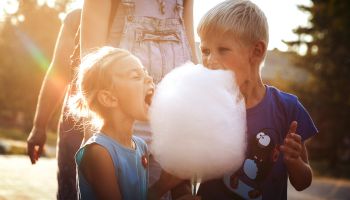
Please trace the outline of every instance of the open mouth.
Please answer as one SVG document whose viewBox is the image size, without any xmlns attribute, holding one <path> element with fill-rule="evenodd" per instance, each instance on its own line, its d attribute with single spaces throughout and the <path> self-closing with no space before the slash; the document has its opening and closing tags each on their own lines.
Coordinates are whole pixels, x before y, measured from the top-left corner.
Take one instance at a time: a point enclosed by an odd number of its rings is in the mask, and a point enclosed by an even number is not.
<svg viewBox="0 0 350 200">
<path fill-rule="evenodd" d="M 151 90 L 148 90 L 146 95 L 145 98 L 145 103 L 149 106 L 150 106 L 152 102 L 152 98 L 154 93 L 154 89 L 149 89 Z"/>
</svg>

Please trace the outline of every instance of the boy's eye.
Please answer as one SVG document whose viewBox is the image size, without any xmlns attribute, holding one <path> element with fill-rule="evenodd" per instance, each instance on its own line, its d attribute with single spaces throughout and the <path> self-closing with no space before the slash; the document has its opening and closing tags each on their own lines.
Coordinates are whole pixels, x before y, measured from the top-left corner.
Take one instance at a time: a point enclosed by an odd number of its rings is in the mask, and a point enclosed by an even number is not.
<svg viewBox="0 0 350 200">
<path fill-rule="evenodd" d="M 219 48 L 219 52 L 225 53 L 224 52 L 230 51 L 230 49 L 229 48 L 221 47 Z"/>
<path fill-rule="evenodd" d="M 205 55 L 209 55 L 210 54 L 210 50 L 208 49 L 201 49 L 202 54 Z"/>
</svg>

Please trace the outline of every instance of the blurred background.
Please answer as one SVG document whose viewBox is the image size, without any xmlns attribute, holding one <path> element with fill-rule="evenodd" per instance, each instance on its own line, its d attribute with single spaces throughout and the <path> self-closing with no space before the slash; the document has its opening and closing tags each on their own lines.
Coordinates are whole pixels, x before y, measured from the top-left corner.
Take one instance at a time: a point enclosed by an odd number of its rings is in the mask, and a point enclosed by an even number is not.
<svg viewBox="0 0 350 200">
<path fill-rule="evenodd" d="M 301 193 L 290 190 L 290 199 L 350 199 L 350 131 L 348 127 L 350 123 L 350 0 L 291 0 L 287 1 L 269 0 L 251 0 L 261 7 L 267 16 L 270 28 L 270 41 L 268 55 L 262 72 L 264 81 L 286 91 L 297 95 L 310 113 L 320 133 L 309 142 L 308 146 L 311 164 L 314 170 L 315 180 L 312 187 Z M 0 0 L 0 200 L 7 199 L 54 199 L 56 188 L 56 164 L 55 155 L 57 120 L 60 113 L 57 113 L 51 123 L 46 148 L 46 158 L 39 160 L 38 164 L 31 166 L 29 158 L 25 157 L 26 151 L 26 139 L 31 129 L 33 117 L 41 84 L 52 57 L 55 42 L 61 22 L 66 12 L 82 5 L 83 0 Z M 194 9 L 194 28 L 196 28 L 201 16 L 209 9 L 223 0 L 195 0 Z M 198 44 L 200 39 L 196 36 Z"/>
</svg>

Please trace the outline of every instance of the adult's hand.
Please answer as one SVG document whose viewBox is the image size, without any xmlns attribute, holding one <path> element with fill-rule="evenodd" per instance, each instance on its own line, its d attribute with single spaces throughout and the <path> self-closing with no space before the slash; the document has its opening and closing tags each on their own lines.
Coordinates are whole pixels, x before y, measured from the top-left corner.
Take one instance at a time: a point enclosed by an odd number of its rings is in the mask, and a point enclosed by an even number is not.
<svg viewBox="0 0 350 200">
<path fill-rule="evenodd" d="M 37 162 L 43 151 L 44 146 L 46 141 L 46 129 L 44 128 L 39 128 L 33 127 L 33 128 L 30 133 L 30 134 L 27 139 L 27 153 L 30 159 L 32 164 L 34 164 Z"/>
</svg>

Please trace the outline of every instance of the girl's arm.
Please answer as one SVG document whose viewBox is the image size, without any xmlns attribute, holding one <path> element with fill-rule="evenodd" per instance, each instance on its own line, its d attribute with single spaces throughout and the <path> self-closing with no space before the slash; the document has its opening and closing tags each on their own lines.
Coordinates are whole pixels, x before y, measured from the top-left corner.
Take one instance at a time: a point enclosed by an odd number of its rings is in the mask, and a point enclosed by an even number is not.
<svg viewBox="0 0 350 200">
<path fill-rule="evenodd" d="M 117 177 L 112 159 L 109 154 L 107 150 L 103 147 L 97 144 L 92 144 L 87 147 L 80 165 L 79 164 L 79 168 L 83 174 L 87 181 L 92 187 L 97 199 L 114 199 L 118 200 L 122 199 L 120 191 Z"/>
<path fill-rule="evenodd" d="M 112 0 L 98 0 L 100 1 L 92 0 L 84 0 L 83 11 L 82 9 L 81 30 L 81 57 L 86 54 L 89 50 L 104 46 L 107 42 L 108 30 L 109 19 L 111 11 Z M 116 3 L 117 6 L 119 4 L 119 0 Z"/>
<path fill-rule="evenodd" d="M 193 0 L 184 0 L 184 23 L 186 35 L 189 42 L 190 48 L 191 48 L 192 60 L 196 65 L 198 62 L 196 50 L 194 37 L 193 22 Z"/>
</svg>

